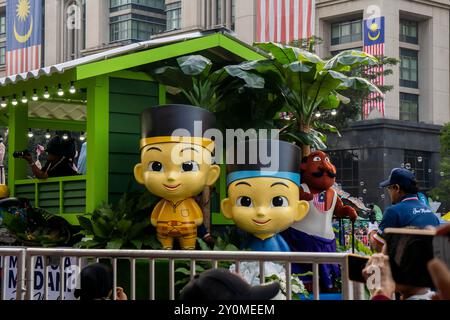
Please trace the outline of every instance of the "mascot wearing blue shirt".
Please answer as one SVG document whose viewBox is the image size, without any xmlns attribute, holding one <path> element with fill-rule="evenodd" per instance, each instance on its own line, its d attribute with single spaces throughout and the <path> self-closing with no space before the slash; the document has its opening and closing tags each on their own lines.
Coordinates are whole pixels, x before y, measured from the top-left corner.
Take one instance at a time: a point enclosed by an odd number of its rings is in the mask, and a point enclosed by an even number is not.
<svg viewBox="0 0 450 320">
<path fill-rule="evenodd" d="M 289 247 L 285 241 L 279 233 L 292 225 L 295 221 L 299 221 L 305 217 L 309 209 L 309 203 L 300 199 L 300 175 L 299 171 L 301 150 L 295 145 L 279 140 L 250 140 L 238 142 L 230 158 L 230 149 L 227 158 L 227 178 L 228 198 L 222 200 L 221 207 L 223 214 L 228 218 L 233 220 L 239 228 L 252 235 L 250 240 L 242 247 L 251 249 L 255 251 L 290 251 Z"/>
</svg>

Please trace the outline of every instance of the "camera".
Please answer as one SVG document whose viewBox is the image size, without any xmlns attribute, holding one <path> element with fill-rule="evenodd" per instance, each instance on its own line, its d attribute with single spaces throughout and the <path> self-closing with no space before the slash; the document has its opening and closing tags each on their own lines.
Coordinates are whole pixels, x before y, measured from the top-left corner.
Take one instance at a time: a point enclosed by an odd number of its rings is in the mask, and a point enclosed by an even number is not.
<svg viewBox="0 0 450 320">
<path fill-rule="evenodd" d="M 28 150 L 25 150 L 21 151 L 17 151 L 13 153 L 13 157 L 16 158 L 22 158 L 30 154 Z"/>
</svg>

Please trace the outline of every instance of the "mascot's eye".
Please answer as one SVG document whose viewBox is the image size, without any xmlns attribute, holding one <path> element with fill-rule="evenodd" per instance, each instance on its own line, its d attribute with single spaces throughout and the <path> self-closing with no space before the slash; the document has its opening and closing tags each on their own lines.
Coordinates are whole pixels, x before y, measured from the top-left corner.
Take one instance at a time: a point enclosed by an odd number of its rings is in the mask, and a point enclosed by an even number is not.
<svg viewBox="0 0 450 320">
<path fill-rule="evenodd" d="M 249 207 L 253 207 L 253 204 L 251 198 L 246 196 L 242 196 L 244 197 L 239 197 L 236 201 L 236 205 L 238 206 Z"/>
<path fill-rule="evenodd" d="M 181 167 L 182 170 L 180 171 L 185 172 L 199 171 L 199 167 L 197 163 L 194 161 L 187 161 L 189 162 L 184 162 Z"/>
<path fill-rule="evenodd" d="M 325 159 L 326 162 L 331 162 L 329 158 L 327 156 Z"/>
<path fill-rule="evenodd" d="M 154 162 L 150 162 L 148 166 L 148 170 L 151 171 L 159 172 L 163 171 L 163 167 L 162 163 L 161 163 L 157 161 L 152 161 Z"/>
<path fill-rule="evenodd" d="M 321 158 L 317 156 L 313 158 L 313 161 L 316 162 L 320 162 L 321 160 Z"/>
<path fill-rule="evenodd" d="M 286 197 L 282 196 L 277 196 L 273 198 L 272 197 L 271 206 L 272 207 L 287 207 L 289 204 L 288 199 Z"/>
</svg>

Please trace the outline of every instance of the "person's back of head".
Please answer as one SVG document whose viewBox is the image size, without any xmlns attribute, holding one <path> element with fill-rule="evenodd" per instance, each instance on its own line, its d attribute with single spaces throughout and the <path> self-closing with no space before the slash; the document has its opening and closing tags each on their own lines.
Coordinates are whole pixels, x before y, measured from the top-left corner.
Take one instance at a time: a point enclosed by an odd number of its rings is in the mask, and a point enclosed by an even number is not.
<svg viewBox="0 0 450 320">
<path fill-rule="evenodd" d="M 73 159 L 75 157 L 76 151 L 76 144 L 75 140 L 71 137 L 64 139 L 58 135 L 56 135 L 47 143 L 46 152 L 50 154 L 52 154 L 59 157 L 65 157 L 69 159 Z"/>
<path fill-rule="evenodd" d="M 278 282 L 274 282 L 264 285 L 252 286 L 247 283 L 243 278 L 236 274 L 232 273 L 228 269 L 219 268 L 205 271 L 197 275 L 182 289 L 180 299 L 186 301 L 200 301 L 223 300 L 269 300 L 277 296 L 280 289 L 280 286 Z"/>
<path fill-rule="evenodd" d="M 80 298 L 80 300 L 91 300 L 106 299 L 110 298 L 112 292 L 113 286 L 113 275 L 110 267 L 106 265 L 100 263 L 96 263 L 87 266 L 83 268 L 80 274 L 80 288 L 75 290 L 75 297 Z"/>
</svg>

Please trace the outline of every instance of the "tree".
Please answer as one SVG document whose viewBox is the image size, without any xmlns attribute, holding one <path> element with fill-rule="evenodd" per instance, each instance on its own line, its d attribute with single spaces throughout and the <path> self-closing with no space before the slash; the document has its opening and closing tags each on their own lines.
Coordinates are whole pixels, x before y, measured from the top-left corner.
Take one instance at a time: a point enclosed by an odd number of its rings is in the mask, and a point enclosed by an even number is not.
<svg viewBox="0 0 450 320">
<path fill-rule="evenodd" d="M 300 48 L 273 43 L 258 43 L 254 45 L 269 53 L 273 59 L 249 62 L 245 62 L 235 68 L 241 68 L 242 72 L 259 75 L 264 78 L 265 83 L 264 87 L 271 87 L 275 89 L 275 94 L 268 98 L 274 100 L 281 96 L 285 100 L 280 110 L 292 115 L 278 122 L 281 131 L 280 136 L 285 140 L 296 142 L 302 146 L 302 152 L 303 156 L 309 155 L 311 146 L 317 149 L 325 149 L 326 136 L 322 131 L 338 132 L 335 126 L 325 122 L 315 116 L 320 111 L 336 109 L 341 103 L 348 104 L 350 99 L 341 94 L 344 90 L 352 89 L 357 91 L 362 89 L 382 95 L 380 89 L 364 78 L 347 74 L 360 67 L 372 67 L 378 65 L 378 59 L 366 53 L 354 50 L 343 51 L 330 59 L 324 60 L 314 53 Z"/>
<path fill-rule="evenodd" d="M 352 121 L 362 119 L 362 110 L 365 101 L 370 101 L 378 98 L 369 98 L 371 92 L 366 89 L 362 88 L 358 90 L 349 89 L 342 92 L 342 94 L 350 99 L 350 101 L 347 105 L 338 107 L 336 115 L 327 114 L 323 115 L 323 121 L 331 124 L 340 129 L 346 128 Z M 384 56 L 376 56 L 379 62 L 378 67 L 380 67 L 380 71 L 376 70 L 369 72 L 367 67 L 361 66 L 352 71 L 352 75 L 365 78 L 373 83 L 376 78 L 380 76 L 386 76 L 391 75 L 393 71 L 391 67 L 395 66 L 400 61 L 396 59 Z M 392 90 L 394 86 L 390 85 L 378 85 L 378 87 L 383 94 Z"/>
<path fill-rule="evenodd" d="M 443 177 L 437 187 L 432 190 L 430 194 L 434 199 L 442 203 L 440 208 L 445 212 L 450 209 L 450 123 L 448 123 L 443 127 L 440 139 L 440 153 L 441 157 L 440 166 L 440 173 Z"/>
</svg>

